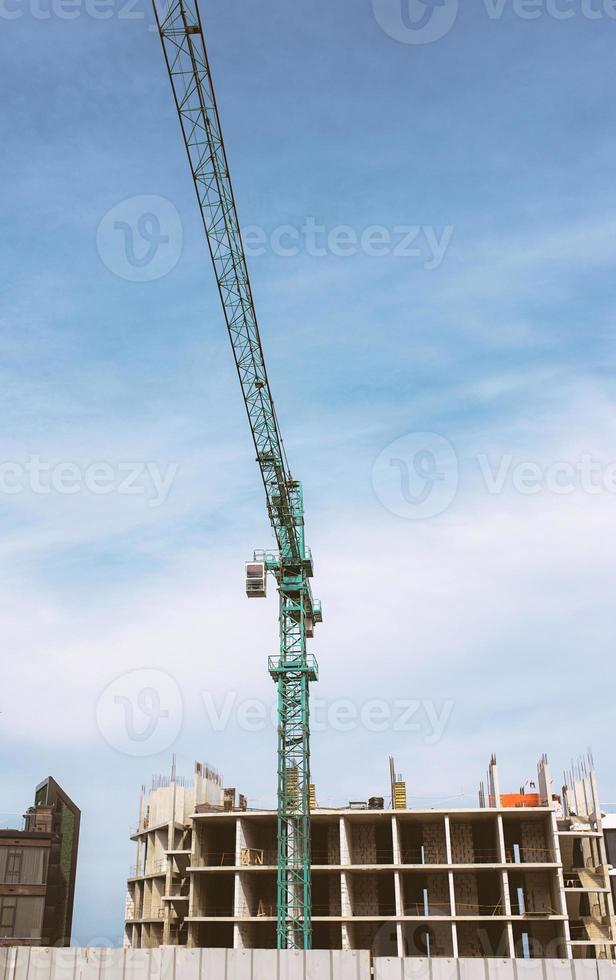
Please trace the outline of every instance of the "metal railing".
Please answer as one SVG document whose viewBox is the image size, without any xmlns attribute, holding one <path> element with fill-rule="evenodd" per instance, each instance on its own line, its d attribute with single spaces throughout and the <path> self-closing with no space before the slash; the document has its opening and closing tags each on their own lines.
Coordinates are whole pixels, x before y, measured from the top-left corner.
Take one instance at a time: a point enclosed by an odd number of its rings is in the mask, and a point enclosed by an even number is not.
<svg viewBox="0 0 616 980">
<path fill-rule="evenodd" d="M 412 865 L 447 864 L 447 857 L 445 848 L 440 849 L 433 846 L 429 847 L 423 847 L 401 848 L 400 853 L 400 863 Z"/>
<path fill-rule="evenodd" d="M 192 867 L 202 868 L 207 867 L 236 867 L 236 854 L 235 850 L 229 850 L 218 852 L 208 852 L 206 855 L 197 857 L 192 861 Z"/>
<path fill-rule="evenodd" d="M 549 848 L 518 846 L 506 846 L 505 853 L 506 862 L 512 864 L 556 863 L 557 859 L 554 850 Z"/>
<path fill-rule="evenodd" d="M 505 915 L 505 908 L 501 900 L 493 904 L 469 903 L 465 903 L 455 902 L 455 912 L 456 916 L 463 916 L 467 917 L 472 916 L 488 917 L 501 916 Z"/>
<path fill-rule="evenodd" d="M 313 865 L 332 866 L 340 866 L 341 862 L 341 856 L 339 852 L 333 854 L 329 851 L 323 850 L 319 851 L 313 849 L 312 853 L 311 862 Z"/>
</svg>

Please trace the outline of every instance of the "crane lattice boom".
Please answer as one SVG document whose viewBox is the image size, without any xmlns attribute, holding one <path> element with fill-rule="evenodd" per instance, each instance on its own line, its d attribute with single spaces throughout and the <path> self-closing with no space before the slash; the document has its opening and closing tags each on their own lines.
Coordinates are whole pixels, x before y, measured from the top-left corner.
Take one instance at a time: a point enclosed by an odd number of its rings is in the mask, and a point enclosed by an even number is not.
<svg viewBox="0 0 616 980">
<path fill-rule="evenodd" d="M 266 494 L 268 513 L 278 546 L 277 554 L 255 552 L 255 557 L 277 581 L 280 607 L 280 654 L 269 659 L 269 670 L 278 687 L 278 890 L 277 936 L 279 948 L 311 948 L 309 681 L 317 679 L 316 659 L 306 653 L 306 639 L 313 635 L 314 624 L 321 621 L 320 605 L 313 599 L 309 579 L 312 575 L 312 558 L 305 545 L 302 487 L 291 476 L 278 424 L 266 368 L 200 16 L 196 0 L 153 0 L 154 10 L 192 174 Z"/>
</svg>

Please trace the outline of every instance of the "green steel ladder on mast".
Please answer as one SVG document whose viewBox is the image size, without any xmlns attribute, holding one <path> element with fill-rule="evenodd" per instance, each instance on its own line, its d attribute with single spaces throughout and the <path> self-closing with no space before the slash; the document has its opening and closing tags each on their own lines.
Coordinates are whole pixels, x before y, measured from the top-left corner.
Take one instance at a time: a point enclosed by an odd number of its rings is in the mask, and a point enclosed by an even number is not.
<svg viewBox="0 0 616 980">
<path fill-rule="evenodd" d="M 264 358 L 199 10 L 195 0 L 153 0 L 155 15 L 195 187 L 266 494 L 268 514 L 277 542 L 277 553 L 254 552 L 254 564 L 263 568 L 263 589 L 248 594 L 264 595 L 267 573 L 274 575 L 279 593 L 280 653 L 269 659 L 269 670 L 278 691 L 278 757 L 277 944 L 279 949 L 310 949 L 312 944 L 310 825 L 310 748 L 309 683 L 319 677 L 315 656 L 307 654 L 306 642 L 322 618 L 320 603 L 313 598 L 309 580 L 313 573 L 311 552 L 305 547 L 302 485 L 291 476 L 278 424 Z"/>
</svg>

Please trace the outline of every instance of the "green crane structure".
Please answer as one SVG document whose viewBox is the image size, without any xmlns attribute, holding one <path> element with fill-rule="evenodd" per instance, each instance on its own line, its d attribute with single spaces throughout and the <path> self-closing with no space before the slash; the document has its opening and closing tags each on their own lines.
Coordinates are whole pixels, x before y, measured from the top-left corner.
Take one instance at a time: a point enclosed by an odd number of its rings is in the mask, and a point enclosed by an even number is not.
<svg viewBox="0 0 616 980">
<path fill-rule="evenodd" d="M 310 756 L 309 683 L 318 677 L 317 659 L 307 653 L 306 642 L 322 618 L 320 604 L 313 598 L 309 580 L 313 573 L 312 556 L 305 544 L 302 487 L 291 475 L 280 432 L 266 368 L 200 15 L 196 0 L 153 0 L 154 10 L 233 351 L 265 491 L 269 517 L 277 543 L 277 552 L 254 552 L 254 561 L 247 564 L 247 595 L 265 596 L 267 574 L 274 575 L 279 593 L 280 654 L 269 659 L 269 670 L 278 691 L 278 757 L 277 948 L 307 949 L 311 948 Z"/>
</svg>

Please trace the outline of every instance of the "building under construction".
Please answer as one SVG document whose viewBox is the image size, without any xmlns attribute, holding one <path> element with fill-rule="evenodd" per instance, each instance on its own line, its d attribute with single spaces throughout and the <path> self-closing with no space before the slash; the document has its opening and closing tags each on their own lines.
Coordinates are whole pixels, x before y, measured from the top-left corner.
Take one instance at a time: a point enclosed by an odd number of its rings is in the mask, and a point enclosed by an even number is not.
<svg viewBox="0 0 616 980">
<path fill-rule="evenodd" d="M 561 795 L 553 795 L 546 757 L 539 762 L 537 786 L 512 795 L 500 793 L 496 759 L 490 761 L 487 783 L 480 786 L 479 806 L 471 809 L 409 809 L 404 782 L 393 777 L 390 810 L 381 797 L 335 810 L 320 808 L 313 797 L 311 815 L 313 946 L 318 949 L 369 949 L 376 956 L 576 958 L 613 959 L 616 942 L 613 900 L 595 775 L 590 762 L 567 774 Z M 139 823 L 134 836 L 139 856 L 129 878 L 126 917 L 126 944 L 137 948 L 165 945 L 235 948 L 272 948 L 276 946 L 276 812 L 250 810 L 212 769 L 197 764 L 193 788 L 174 778 L 159 780 L 142 799 Z"/>
</svg>

